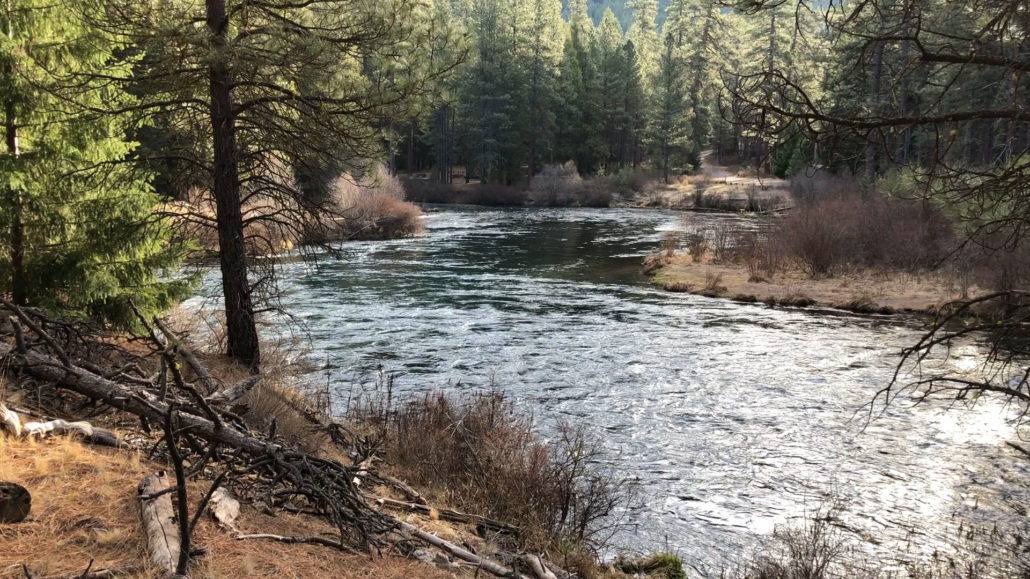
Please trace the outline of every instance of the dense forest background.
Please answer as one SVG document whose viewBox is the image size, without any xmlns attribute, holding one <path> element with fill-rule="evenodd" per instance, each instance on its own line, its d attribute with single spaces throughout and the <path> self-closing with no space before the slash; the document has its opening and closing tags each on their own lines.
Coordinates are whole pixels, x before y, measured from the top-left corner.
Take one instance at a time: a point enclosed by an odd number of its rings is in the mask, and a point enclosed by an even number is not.
<svg viewBox="0 0 1030 579">
<path fill-rule="evenodd" d="M 177 263 L 197 237 L 169 231 L 167 216 L 205 230 L 222 269 L 231 356 L 257 364 L 254 295 L 275 300 L 274 274 L 251 277 L 252 255 L 273 255 L 298 243 L 332 238 L 332 229 L 355 216 L 344 212 L 365 197 L 359 184 L 376 184 L 381 170 L 441 183 L 525 184 L 548 166 L 583 176 L 633 175 L 641 169 L 669 177 L 699 171 L 703 149 L 743 171 L 787 177 L 820 169 L 862 186 L 866 198 L 873 193 L 920 198 L 950 219 L 964 239 L 1003 249 L 1019 245 L 1025 226 L 1030 118 L 1026 109 L 1026 32 L 1030 15 L 1022 2 L 991 0 L 944 1 L 882 0 L 855 3 L 766 0 L 632 0 L 623 5 L 553 0 L 439 0 L 435 2 L 341 0 L 173 1 L 144 4 L 127 0 L 24 0 L 4 5 L 0 60 L 5 146 L 0 165 L 0 287 L 17 303 L 53 307 L 131 326 L 130 298 L 144 311 L 158 311 L 189 291 L 186 283 L 171 284 L 154 273 Z"/>
</svg>

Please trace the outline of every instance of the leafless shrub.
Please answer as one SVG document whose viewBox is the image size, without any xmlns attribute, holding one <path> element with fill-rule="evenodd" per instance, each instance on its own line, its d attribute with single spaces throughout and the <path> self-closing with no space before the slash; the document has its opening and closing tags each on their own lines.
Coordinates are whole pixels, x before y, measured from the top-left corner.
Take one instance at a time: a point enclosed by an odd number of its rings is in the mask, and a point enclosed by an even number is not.
<svg viewBox="0 0 1030 579">
<path fill-rule="evenodd" d="M 600 465 L 603 452 L 597 441 L 586 435 L 582 429 L 561 423 L 553 439 L 546 442 L 535 433 L 531 419 L 517 410 L 513 402 L 502 393 L 485 393 L 455 397 L 433 392 L 402 405 L 390 415 L 386 426 L 387 458 L 412 483 L 434 491 L 449 504 L 517 525 L 520 529 L 519 543 L 536 548 L 556 548 L 562 544 L 579 544 L 595 549 L 605 546 L 617 526 L 614 517 L 630 497 L 631 486 Z M 352 417 L 360 422 L 365 420 L 359 409 L 352 409 Z"/>
<path fill-rule="evenodd" d="M 684 237 L 686 246 L 691 257 L 694 262 L 700 262 L 708 251 L 710 246 L 707 235 L 705 230 L 697 230 L 686 233 Z"/>
<path fill-rule="evenodd" d="M 804 271 L 814 277 L 831 276 L 843 270 L 856 267 L 872 267 L 914 272 L 933 268 L 940 264 L 956 244 L 954 233 L 947 220 L 935 209 L 917 200 L 888 198 L 879 196 L 868 199 L 854 198 L 834 198 L 815 201 L 802 205 L 770 233 L 771 240 L 799 263 Z"/>
<path fill-rule="evenodd" d="M 344 174 L 337 178 L 331 187 L 331 203 L 333 211 L 323 223 L 325 227 L 310 230 L 311 235 L 324 237 L 316 241 L 340 239 L 375 239 L 411 236 L 420 233 L 423 229 L 420 210 L 415 206 L 404 201 L 404 188 L 398 179 L 379 166 L 374 174 L 357 179 L 348 174 Z"/>
<path fill-rule="evenodd" d="M 627 169 L 628 175 L 626 178 L 626 185 L 633 191 L 639 193 L 645 193 L 654 190 L 658 183 L 660 178 L 658 172 L 653 171 L 649 172 L 644 171 Z"/>
<path fill-rule="evenodd" d="M 701 293 L 704 295 L 719 295 L 727 291 L 726 287 L 722 285 L 722 273 L 714 273 L 708 272 L 705 277 L 705 282 Z"/>
<path fill-rule="evenodd" d="M 679 233 L 672 231 L 667 231 L 661 236 L 660 245 L 661 248 L 665 253 L 667 257 L 672 257 L 679 246 L 681 236 Z"/>
<path fill-rule="evenodd" d="M 713 255 L 713 261 L 716 263 L 723 263 L 729 260 L 735 236 L 735 229 L 728 224 L 722 223 L 711 230 L 711 247 Z"/>
<path fill-rule="evenodd" d="M 537 204 L 552 204 L 559 199 L 573 197 L 583 187 L 583 182 L 573 161 L 567 161 L 566 163 L 545 165 L 541 171 L 530 180 L 531 199 Z"/>
<path fill-rule="evenodd" d="M 757 556 L 746 572 L 745 577 L 752 579 L 820 579 L 839 576 L 846 559 L 853 551 L 847 544 L 841 532 L 834 524 L 842 510 L 837 502 L 829 506 L 820 508 L 813 513 L 807 514 L 800 526 L 779 527 L 773 533 L 773 544 Z M 848 561 L 849 576 L 860 576 L 855 561 Z"/>
<path fill-rule="evenodd" d="M 861 195 L 861 182 L 852 176 L 845 174 L 834 174 L 827 171 L 817 170 L 808 170 L 800 173 L 791 179 L 791 192 L 794 199 L 802 203 L 806 203 L 829 199 L 855 198 Z"/>
<path fill-rule="evenodd" d="M 563 206 L 604 207 L 609 206 L 613 197 L 612 189 L 604 178 L 585 181 L 581 178 L 573 160 L 562 164 L 546 165 L 541 172 L 532 178 L 529 185 L 529 199 L 531 204 L 539 206 Z"/>
</svg>

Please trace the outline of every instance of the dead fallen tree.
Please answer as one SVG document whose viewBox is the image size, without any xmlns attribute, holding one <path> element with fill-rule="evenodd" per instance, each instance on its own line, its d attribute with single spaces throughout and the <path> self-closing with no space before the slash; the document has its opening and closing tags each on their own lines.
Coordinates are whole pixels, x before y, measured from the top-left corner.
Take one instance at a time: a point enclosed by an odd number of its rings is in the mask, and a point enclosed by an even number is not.
<svg viewBox="0 0 1030 579">
<path fill-rule="evenodd" d="M 289 486 L 293 496 L 306 498 L 333 523 L 347 539 L 365 543 L 372 541 L 375 534 L 388 531 L 394 526 L 391 521 L 370 507 L 358 493 L 352 482 L 357 470 L 334 461 L 294 451 L 272 441 L 252 436 L 231 425 L 201 398 L 196 398 L 197 408 L 187 403 L 175 409 L 180 430 L 194 440 L 223 446 L 246 455 L 251 459 L 247 469 L 252 472 L 264 470 L 277 482 Z M 47 381 L 117 409 L 134 414 L 156 424 L 163 423 L 173 407 L 153 392 L 143 387 L 132 387 L 104 378 L 74 364 L 66 365 L 59 359 L 33 351 L 17 354 L 9 344 L 0 343 L 0 359 L 4 360 L 9 370 Z"/>
<path fill-rule="evenodd" d="M 147 550 L 152 565 L 164 574 L 171 575 L 175 573 L 180 554 L 181 540 L 175 521 L 175 512 L 173 508 L 168 482 L 164 472 L 146 475 L 139 485 L 137 495 L 140 505 L 142 524 L 147 540 Z"/>
<path fill-rule="evenodd" d="M 5 431 L 16 437 L 36 437 L 41 438 L 53 435 L 76 435 L 93 444 L 114 447 L 119 447 L 123 444 L 112 431 L 91 425 L 89 422 L 81 421 L 70 422 L 62 419 L 55 419 L 40 421 L 30 421 L 24 422 L 19 414 L 0 403 L 0 431 Z"/>
<path fill-rule="evenodd" d="M 151 332 L 162 369 L 148 376 L 138 361 L 130 359 L 111 369 L 79 356 L 75 345 L 49 335 L 45 320 L 20 313 L 27 329 L 12 344 L 0 332 L 0 363 L 10 379 L 50 385 L 81 396 L 97 405 L 138 416 L 144 425 L 162 425 L 165 431 L 164 444 L 176 472 L 176 485 L 159 489 L 142 482 L 138 497 L 150 545 L 167 545 L 158 557 L 152 549 L 153 565 L 169 573 L 183 573 L 190 554 L 190 536 L 198 518 L 211 503 L 213 510 L 219 501 L 216 494 L 223 482 L 244 488 L 250 500 L 264 501 L 272 508 L 280 507 L 320 516 L 334 526 L 338 537 L 284 537 L 277 535 L 240 535 L 240 539 L 260 539 L 294 543 L 314 543 L 346 551 L 377 547 L 395 539 L 398 532 L 406 539 L 412 536 L 501 577 L 523 577 L 517 570 L 477 555 L 431 535 L 371 507 L 359 491 L 354 480 L 364 473 L 362 466 L 348 466 L 334 460 L 296 450 L 268 435 L 252 433 L 229 408 L 231 402 L 259 382 L 260 376 L 251 377 L 227 389 L 205 396 L 179 373 L 171 349 L 180 350 L 181 340 L 161 339 L 155 331 Z M 189 470 L 194 474 L 203 470 L 207 464 L 216 464 L 222 472 L 195 511 L 192 524 L 187 524 L 184 459 L 189 461 Z M 443 511 L 459 522 L 482 523 L 504 529 L 515 528 L 480 516 Z M 29 430 L 43 433 L 78 428 L 74 422 L 47 420 Z M 505 560 L 534 570 L 543 563 L 508 554 Z M 202 389 L 210 391 L 207 372 L 194 370 L 197 379 L 204 383 Z M 11 428 L 25 433 L 27 425 L 17 418 Z M 178 536 L 179 550 L 172 549 L 173 536 Z M 0 411 L 0 418 L 7 425 L 9 414 Z M 550 579 L 545 570 L 533 575 Z M 174 518 L 179 528 L 167 524 Z M 38 335 L 30 340 L 30 331 Z"/>
<path fill-rule="evenodd" d="M 469 524 L 482 525 L 492 530 L 517 535 L 519 531 L 518 527 L 483 516 L 474 514 L 460 512 L 452 509 L 442 508 L 434 508 L 425 504 L 404 502 L 384 497 L 375 497 L 375 502 L 382 506 L 394 509 L 417 512 L 447 521 Z"/>
</svg>

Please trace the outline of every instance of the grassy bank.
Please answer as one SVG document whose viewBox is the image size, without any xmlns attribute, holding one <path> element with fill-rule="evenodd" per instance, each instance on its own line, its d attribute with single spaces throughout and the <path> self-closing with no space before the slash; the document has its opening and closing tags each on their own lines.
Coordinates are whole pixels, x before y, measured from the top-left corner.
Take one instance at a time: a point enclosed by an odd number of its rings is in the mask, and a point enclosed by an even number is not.
<svg viewBox="0 0 1030 579">
<path fill-rule="evenodd" d="M 1027 287 L 1030 277 L 1030 254 L 1025 247 L 1005 248 L 1005 241 L 984 234 L 968 240 L 939 209 L 923 201 L 876 194 L 864 197 L 854 182 L 820 180 L 816 183 L 794 183 L 795 205 L 787 215 L 768 219 L 746 230 L 728 225 L 710 225 L 686 217 L 682 234 L 669 234 L 663 241 L 662 252 L 649 257 L 644 265 L 659 286 L 669 290 L 768 303 L 827 306 L 861 312 L 933 312 L 946 303 L 995 291 Z"/>
</svg>

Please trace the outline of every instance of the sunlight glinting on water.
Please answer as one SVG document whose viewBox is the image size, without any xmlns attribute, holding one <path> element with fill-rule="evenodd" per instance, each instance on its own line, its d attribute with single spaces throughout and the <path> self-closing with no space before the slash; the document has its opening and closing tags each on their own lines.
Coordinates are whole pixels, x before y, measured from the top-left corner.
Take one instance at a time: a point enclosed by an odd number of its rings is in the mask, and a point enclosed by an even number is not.
<svg viewBox="0 0 1030 579">
<path fill-rule="evenodd" d="M 398 395 L 438 389 L 468 391 L 496 386 L 515 396 L 536 418 L 545 436 L 557 420 L 570 420 L 603 435 L 612 469 L 639 480 L 644 498 L 617 539 L 623 548 L 649 552 L 667 545 L 704 574 L 739 563 L 779 526 L 801 522 L 837 500 L 842 509 L 838 526 L 872 559 L 886 565 L 954 550 L 959 522 L 1026 524 L 1005 496 L 1027 499 L 1026 468 L 1003 443 L 1014 436 L 1013 409 L 986 398 L 970 406 L 933 401 L 914 406 L 905 394 L 888 407 L 867 406 L 892 375 L 898 352 L 918 338 L 919 328 L 912 320 L 808 312 L 667 293 L 651 287 L 639 274 L 641 258 L 657 249 L 662 232 L 683 228 L 678 213 L 625 210 L 496 210 L 451 208 L 427 215 L 428 234 L 418 239 L 345 244 L 341 261 L 325 259 L 315 268 L 298 261 L 283 266 L 283 302 L 311 338 L 308 360 L 320 367 L 329 359 L 338 409 L 356 391 L 370 386 L 376 366 L 397 374 Z M 980 358 L 975 344 L 958 344 L 957 368 L 977 372 Z M 754 226 L 739 217 L 696 216 L 692 219 L 724 220 Z M 324 370 L 311 379 L 325 384 Z"/>
</svg>

